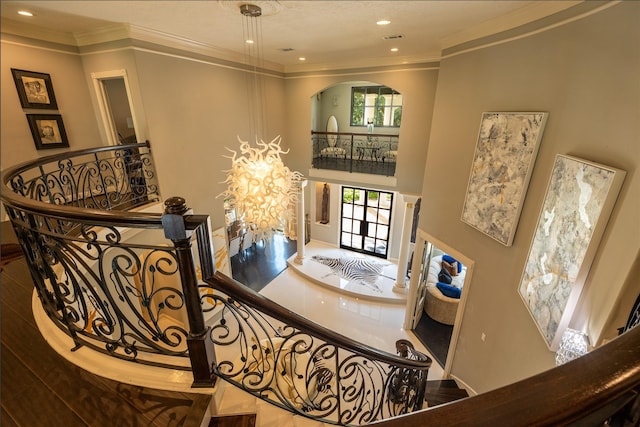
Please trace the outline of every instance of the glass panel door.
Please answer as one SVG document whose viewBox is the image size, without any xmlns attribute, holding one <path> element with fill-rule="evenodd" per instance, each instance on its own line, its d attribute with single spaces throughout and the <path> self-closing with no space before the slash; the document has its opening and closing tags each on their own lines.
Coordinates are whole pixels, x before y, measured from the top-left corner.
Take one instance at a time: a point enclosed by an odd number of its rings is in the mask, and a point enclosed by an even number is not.
<svg viewBox="0 0 640 427">
<path fill-rule="evenodd" d="M 341 234 L 340 247 L 380 257 L 386 259 L 388 252 L 388 244 L 393 197 L 393 193 L 349 187 L 342 187 L 342 196 Z"/>
</svg>

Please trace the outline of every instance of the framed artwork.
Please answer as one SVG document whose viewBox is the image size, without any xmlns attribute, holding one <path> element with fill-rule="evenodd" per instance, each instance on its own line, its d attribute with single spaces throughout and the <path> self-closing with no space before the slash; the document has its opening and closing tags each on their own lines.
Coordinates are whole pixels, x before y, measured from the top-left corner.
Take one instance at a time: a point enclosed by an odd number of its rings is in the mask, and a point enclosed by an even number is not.
<svg viewBox="0 0 640 427">
<path fill-rule="evenodd" d="M 65 147 L 69 147 L 69 144 L 61 115 L 57 114 L 26 114 L 27 118 L 34 142 L 38 150 L 43 149 L 49 149 Z"/>
<path fill-rule="evenodd" d="M 21 102 L 22 108 L 39 109 L 51 109 L 55 110 L 58 108 L 50 76 L 49 74 L 29 71 L 16 69 L 11 69 L 18 94 Z"/>
<path fill-rule="evenodd" d="M 625 176 L 625 171 L 564 155 L 557 155 L 519 287 L 520 295 L 550 349 L 556 351 L 563 333 L 568 326 L 577 303 L 589 269 Z"/>
<path fill-rule="evenodd" d="M 508 247 L 512 244 L 525 195 L 548 115 L 544 112 L 484 112 L 482 116 L 476 148 L 469 179 L 461 220 Z"/>
</svg>

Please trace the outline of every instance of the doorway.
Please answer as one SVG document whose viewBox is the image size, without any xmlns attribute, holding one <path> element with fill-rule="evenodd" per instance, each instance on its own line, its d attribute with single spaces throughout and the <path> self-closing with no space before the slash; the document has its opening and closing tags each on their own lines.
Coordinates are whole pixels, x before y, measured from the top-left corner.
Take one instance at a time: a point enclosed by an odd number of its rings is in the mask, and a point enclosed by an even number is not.
<svg viewBox="0 0 640 427">
<path fill-rule="evenodd" d="M 388 245 L 393 199 L 393 194 L 388 192 L 343 186 L 342 192 L 340 238 L 340 247 L 346 249 L 386 259 L 388 254 Z"/>
<path fill-rule="evenodd" d="M 134 143 L 145 139 L 139 138 L 138 131 L 136 124 L 136 117 L 132 106 L 130 89 L 128 83 L 127 75 L 125 69 L 105 72 L 95 73 L 91 74 L 98 102 L 100 112 L 108 145 L 113 145 Z"/>
<path fill-rule="evenodd" d="M 425 346 L 443 368 L 446 376 L 450 372 L 461 324 L 474 266 L 474 262 L 459 252 L 418 228 L 411 270 L 412 271 L 405 315 L 404 328 L 412 331 Z M 452 275 L 450 282 L 441 277 L 441 270 L 455 267 L 456 271 L 446 272 Z M 448 282 L 450 287 L 459 289 L 456 296 L 450 288 L 440 286 Z M 448 263 L 445 269 L 443 261 Z M 442 293 L 441 288 L 445 290 L 446 295 Z"/>
</svg>

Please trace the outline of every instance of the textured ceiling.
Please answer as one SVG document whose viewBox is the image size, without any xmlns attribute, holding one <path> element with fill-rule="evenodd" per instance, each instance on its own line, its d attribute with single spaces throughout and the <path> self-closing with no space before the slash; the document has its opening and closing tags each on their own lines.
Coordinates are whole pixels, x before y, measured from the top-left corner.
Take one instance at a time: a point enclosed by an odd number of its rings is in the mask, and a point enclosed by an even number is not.
<svg viewBox="0 0 640 427">
<path fill-rule="evenodd" d="M 290 68 L 300 64 L 299 57 L 306 56 L 306 65 L 318 69 L 349 65 L 413 63 L 439 59 L 442 49 L 473 38 L 501 31 L 553 13 L 579 3 L 575 1 L 441 1 L 286 1 L 256 1 L 252 3 L 262 6 L 264 13 L 257 21 L 261 27 L 263 58 Z M 246 1 L 62 1 L 48 0 L 44 1 L 1 1 L 1 10 L 3 18 L 32 24 L 47 29 L 65 33 L 84 34 L 118 23 L 122 23 L 221 49 L 239 52 L 244 51 L 243 34 L 243 18 L 238 7 Z M 27 18 L 15 14 L 20 9 L 28 9 L 35 13 L 35 17 Z M 382 27 L 374 24 L 381 19 L 388 19 L 392 24 Z M 403 35 L 401 39 L 384 40 L 385 36 Z M 400 49 L 395 53 L 389 52 L 392 47 Z"/>
</svg>

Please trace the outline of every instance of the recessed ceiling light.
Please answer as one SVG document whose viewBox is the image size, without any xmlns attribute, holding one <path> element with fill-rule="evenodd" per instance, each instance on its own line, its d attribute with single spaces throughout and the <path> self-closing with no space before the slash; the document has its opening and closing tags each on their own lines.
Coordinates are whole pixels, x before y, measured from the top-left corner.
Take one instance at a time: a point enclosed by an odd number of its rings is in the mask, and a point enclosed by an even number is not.
<svg viewBox="0 0 640 427">
<path fill-rule="evenodd" d="M 298 60 L 301 61 L 306 61 L 306 57 L 299 57 Z"/>
<path fill-rule="evenodd" d="M 388 20 L 380 20 L 376 22 L 376 24 L 381 26 L 388 25 L 392 22 Z"/>
<path fill-rule="evenodd" d="M 396 47 L 392 48 L 389 50 L 392 52 L 397 52 L 399 49 Z"/>
<path fill-rule="evenodd" d="M 33 13 L 30 12 L 25 10 L 21 10 L 17 12 L 19 15 L 31 17 L 34 16 Z"/>
<path fill-rule="evenodd" d="M 247 44 L 254 44 L 254 40 L 248 39 L 244 42 Z"/>
</svg>

